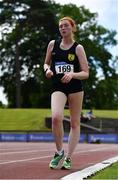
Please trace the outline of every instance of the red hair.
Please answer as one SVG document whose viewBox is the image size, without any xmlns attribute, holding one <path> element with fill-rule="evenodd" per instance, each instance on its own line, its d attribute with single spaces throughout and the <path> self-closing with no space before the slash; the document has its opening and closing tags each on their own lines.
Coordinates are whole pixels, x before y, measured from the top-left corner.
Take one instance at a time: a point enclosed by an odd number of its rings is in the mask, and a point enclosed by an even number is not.
<svg viewBox="0 0 118 180">
<path fill-rule="evenodd" d="M 65 20 L 69 21 L 69 22 L 71 25 L 73 29 L 73 32 L 76 32 L 77 30 L 75 21 L 70 17 L 66 16 L 68 17 L 64 17 L 59 20 L 59 22 Z"/>
</svg>

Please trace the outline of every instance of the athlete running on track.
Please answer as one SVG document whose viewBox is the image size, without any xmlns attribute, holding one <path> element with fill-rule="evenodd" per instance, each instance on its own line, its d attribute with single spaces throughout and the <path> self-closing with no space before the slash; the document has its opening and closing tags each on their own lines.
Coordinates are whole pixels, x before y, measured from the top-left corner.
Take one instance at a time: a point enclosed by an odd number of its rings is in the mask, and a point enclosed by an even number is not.
<svg viewBox="0 0 118 180">
<path fill-rule="evenodd" d="M 79 140 L 80 132 L 80 118 L 84 93 L 82 85 L 81 80 L 87 79 L 89 77 L 89 73 L 88 64 L 85 52 L 83 46 L 77 43 L 74 38 L 74 34 L 76 31 L 76 25 L 73 19 L 69 17 L 64 17 L 59 20 L 59 29 L 61 36 L 61 40 L 51 40 L 48 45 L 44 65 L 44 70 L 47 78 L 52 78 L 52 87 L 53 89 L 51 97 L 52 124 L 52 131 L 55 139 L 56 149 L 55 154 L 53 158 L 50 162 L 49 167 L 53 169 L 57 168 L 59 162 L 63 159 L 62 169 L 71 169 L 71 158 L 77 144 Z M 65 104 L 68 99 L 68 103 L 70 112 L 70 131 L 68 139 L 68 151 L 66 155 L 64 154 L 63 143 L 63 137 L 64 133 L 63 126 L 63 115 Z"/>
</svg>

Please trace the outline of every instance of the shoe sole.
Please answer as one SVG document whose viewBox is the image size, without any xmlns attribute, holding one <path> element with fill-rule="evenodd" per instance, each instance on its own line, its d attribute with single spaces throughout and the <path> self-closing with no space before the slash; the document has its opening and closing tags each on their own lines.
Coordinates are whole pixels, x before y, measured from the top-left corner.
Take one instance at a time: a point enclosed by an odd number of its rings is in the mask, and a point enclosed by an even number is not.
<svg viewBox="0 0 118 180">
<path fill-rule="evenodd" d="M 62 167 L 62 166 L 65 156 L 63 156 L 63 157 L 59 162 L 57 166 L 53 167 L 49 166 L 50 169 L 61 169 Z"/>
<path fill-rule="evenodd" d="M 72 168 L 70 167 L 71 168 L 66 168 L 63 166 L 60 168 L 63 170 L 70 170 Z"/>
</svg>

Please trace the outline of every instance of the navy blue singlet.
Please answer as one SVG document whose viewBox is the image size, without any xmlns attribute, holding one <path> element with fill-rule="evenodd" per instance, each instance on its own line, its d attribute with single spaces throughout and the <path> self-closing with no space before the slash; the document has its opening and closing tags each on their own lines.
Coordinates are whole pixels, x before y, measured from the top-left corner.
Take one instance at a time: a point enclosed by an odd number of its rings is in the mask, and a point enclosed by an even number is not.
<svg viewBox="0 0 118 180">
<path fill-rule="evenodd" d="M 75 52 L 76 50 L 77 42 L 74 42 L 74 43 L 71 48 L 67 49 L 69 50 L 64 50 L 60 48 L 60 45 L 61 41 L 55 41 L 54 46 L 52 53 L 52 57 L 51 70 L 53 71 L 54 75 L 52 78 L 52 92 L 59 91 L 63 92 L 64 94 L 68 96 L 68 94 L 74 93 L 78 92 L 83 91 L 83 88 L 81 80 L 75 79 L 70 79 L 72 80 L 68 83 L 62 83 L 61 80 L 62 76 L 63 78 L 64 73 L 69 72 L 78 72 L 80 71 L 80 67 L 78 58 Z"/>
</svg>

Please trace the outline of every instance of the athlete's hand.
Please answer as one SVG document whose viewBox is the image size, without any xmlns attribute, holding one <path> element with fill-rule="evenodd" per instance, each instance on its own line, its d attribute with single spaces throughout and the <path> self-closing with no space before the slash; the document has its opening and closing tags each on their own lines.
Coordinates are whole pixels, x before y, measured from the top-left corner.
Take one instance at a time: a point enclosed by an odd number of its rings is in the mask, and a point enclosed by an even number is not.
<svg viewBox="0 0 118 180">
<path fill-rule="evenodd" d="M 51 78 L 53 75 L 53 73 L 49 68 L 46 72 L 46 76 L 47 78 Z"/>
<path fill-rule="evenodd" d="M 64 83 L 69 83 L 73 77 L 73 73 L 71 72 L 67 73 L 66 72 L 62 78 L 61 77 L 61 82 Z"/>
</svg>

